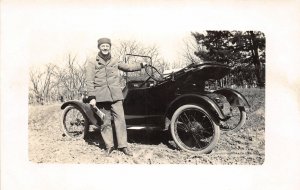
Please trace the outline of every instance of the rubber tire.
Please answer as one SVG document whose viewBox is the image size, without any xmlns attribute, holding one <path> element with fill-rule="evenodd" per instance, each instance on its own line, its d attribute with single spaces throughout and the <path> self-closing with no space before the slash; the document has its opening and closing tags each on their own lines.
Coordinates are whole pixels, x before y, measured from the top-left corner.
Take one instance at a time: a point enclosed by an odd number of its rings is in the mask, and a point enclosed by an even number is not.
<svg viewBox="0 0 300 190">
<path fill-rule="evenodd" d="M 204 154 L 209 153 L 214 149 L 217 144 L 220 137 L 220 129 L 218 125 L 213 121 L 207 111 L 203 109 L 203 108 L 196 105 L 190 104 L 186 105 L 184 105 L 178 108 L 174 113 L 171 120 L 171 125 L 170 129 L 171 131 L 172 137 L 176 145 L 181 149 L 187 152 L 200 154 Z M 212 140 L 209 145 L 205 149 L 197 151 L 190 150 L 183 146 L 181 140 L 176 138 L 175 131 L 175 122 L 177 118 L 184 110 L 188 109 L 191 108 L 195 108 L 201 110 L 208 118 L 212 124 L 213 126 L 214 132 L 214 136 Z"/>
<path fill-rule="evenodd" d="M 235 132 L 240 130 L 244 125 L 246 121 L 247 115 L 244 107 L 238 107 L 240 114 L 240 118 L 239 122 L 235 128 L 229 129 L 220 127 L 220 128 L 222 131 Z"/>
<path fill-rule="evenodd" d="M 84 139 L 86 137 L 89 130 L 89 124 L 86 116 L 83 112 L 83 111 L 74 106 L 70 105 L 71 106 L 67 106 L 64 110 L 62 116 L 62 129 L 64 134 L 69 137 L 76 140 L 80 139 Z M 84 119 L 84 129 L 81 135 L 77 137 L 74 137 L 70 135 L 69 134 L 65 126 L 65 121 L 67 113 L 72 109 L 75 109 L 79 111 L 82 115 Z"/>
</svg>

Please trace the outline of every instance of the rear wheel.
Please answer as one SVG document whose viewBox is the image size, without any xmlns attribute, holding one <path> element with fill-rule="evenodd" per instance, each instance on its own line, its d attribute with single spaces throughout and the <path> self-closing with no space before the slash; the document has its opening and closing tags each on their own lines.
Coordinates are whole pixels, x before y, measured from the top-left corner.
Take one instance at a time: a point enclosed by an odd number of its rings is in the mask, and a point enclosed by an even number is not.
<svg viewBox="0 0 300 190">
<path fill-rule="evenodd" d="M 63 125 L 62 123 L 63 130 L 65 135 L 74 139 L 83 139 L 86 135 L 87 134 L 89 125 L 88 126 L 88 121 L 84 113 L 79 109 L 73 106 L 68 106 L 64 109 L 63 116 Z"/>
<path fill-rule="evenodd" d="M 246 112 L 244 107 L 231 107 L 230 110 L 230 118 L 224 122 L 220 125 L 221 130 L 226 131 L 237 131 L 241 129 L 244 125 L 246 121 Z"/>
<path fill-rule="evenodd" d="M 173 115 L 171 121 L 171 133 L 174 141 L 179 148 L 188 152 L 204 154 L 205 153 L 209 153 L 216 145 L 220 136 L 220 131 L 219 126 L 214 123 L 207 111 L 200 107 L 196 105 L 183 105 L 176 110 Z"/>
</svg>

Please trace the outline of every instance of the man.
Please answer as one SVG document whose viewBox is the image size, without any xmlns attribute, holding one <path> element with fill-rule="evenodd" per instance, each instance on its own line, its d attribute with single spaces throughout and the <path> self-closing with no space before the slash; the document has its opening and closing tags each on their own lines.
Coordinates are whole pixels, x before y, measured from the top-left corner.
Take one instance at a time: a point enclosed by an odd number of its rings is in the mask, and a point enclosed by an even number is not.
<svg viewBox="0 0 300 190">
<path fill-rule="evenodd" d="M 120 84 L 119 75 L 118 69 L 125 71 L 137 71 L 141 69 L 148 64 L 144 63 L 126 64 L 116 59 L 111 56 L 111 40 L 107 38 L 100 38 L 98 41 L 98 49 L 100 50 L 97 56 L 95 61 L 89 62 L 87 67 L 86 80 L 88 95 L 88 100 L 91 105 L 95 107 L 96 106 L 103 112 L 105 113 L 105 118 L 101 127 L 101 134 L 105 143 L 106 147 L 106 155 L 109 156 L 114 149 L 114 145 L 113 132 L 111 122 L 111 116 L 113 117 L 118 147 L 123 153 L 129 156 L 133 156 L 127 146 L 127 135 L 125 119 L 122 100 L 124 99 L 121 88 Z"/>
</svg>

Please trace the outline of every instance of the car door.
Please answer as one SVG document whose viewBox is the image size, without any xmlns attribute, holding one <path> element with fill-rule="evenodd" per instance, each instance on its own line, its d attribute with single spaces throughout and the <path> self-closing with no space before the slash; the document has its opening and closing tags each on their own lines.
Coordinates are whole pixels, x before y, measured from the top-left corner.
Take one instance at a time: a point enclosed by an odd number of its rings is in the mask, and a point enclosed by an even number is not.
<svg viewBox="0 0 300 190">
<path fill-rule="evenodd" d="M 138 81 L 137 83 L 131 83 L 131 85 L 128 85 L 126 91 L 127 89 L 126 95 L 124 99 L 123 104 L 126 122 L 127 125 L 143 125 L 146 123 L 147 113 L 147 108 L 146 104 L 147 102 L 147 98 L 146 89 L 140 88 L 139 89 L 139 85 Z"/>
</svg>

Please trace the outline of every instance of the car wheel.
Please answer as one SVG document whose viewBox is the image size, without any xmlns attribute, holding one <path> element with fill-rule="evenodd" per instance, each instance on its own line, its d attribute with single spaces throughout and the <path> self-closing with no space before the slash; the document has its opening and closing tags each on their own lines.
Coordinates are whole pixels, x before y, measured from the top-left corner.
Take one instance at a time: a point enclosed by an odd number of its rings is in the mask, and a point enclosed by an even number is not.
<svg viewBox="0 0 300 190">
<path fill-rule="evenodd" d="M 202 154 L 211 152 L 211 151 L 216 145 L 220 136 L 220 129 L 218 125 L 213 121 L 207 111 L 200 107 L 196 105 L 183 105 L 176 110 L 173 115 L 171 121 L 171 126 L 170 130 L 174 141 L 179 148 L 188 152 L 197 153 Z"/>
<path fill-rule="evenodd" d="M 79 109 L 73 106 L 67 106 L 64 110 L 62 117 L 63 117 L 62 120 L 63 121 L 62 125 L 63 131 L 65 135 L 74 139 L 83 139 L 86 135 L 88 131 L 88 127 L 89 127 L 88 121 L 84 113 Z"/>
<path fill-rule="evenodd" d="M 230 118 L 224 122 L 220 125 L 220 129 L 223 131 L 237 131 L 241 129 L 244 125 L 246 121 L 246 112 L 244 107 L 231 107 L 231 111 Z"/>
</svg>

